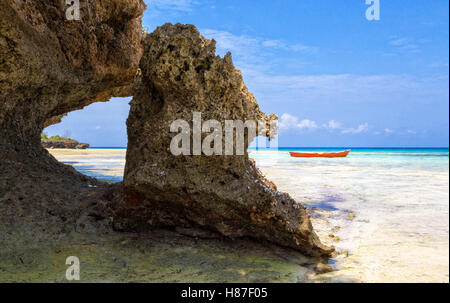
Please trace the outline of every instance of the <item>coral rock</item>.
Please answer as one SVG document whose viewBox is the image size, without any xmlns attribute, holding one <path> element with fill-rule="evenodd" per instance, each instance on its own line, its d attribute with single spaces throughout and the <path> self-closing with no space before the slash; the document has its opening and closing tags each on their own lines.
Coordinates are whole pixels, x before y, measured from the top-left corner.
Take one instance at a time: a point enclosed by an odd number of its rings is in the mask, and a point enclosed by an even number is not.
<svg viewBox="0 0 450 303">
<path fill-rule="evenodd" d="M 169 132 L 170 124 L 177 119 L 183 119 L 192 123 L 193 112 L 201 112 L 203 121 L 213 119 L 222 123 L 226 120 L 263 120 L 267 122 L 276 118 L 272 115 L 268 117 L 260 110 L 256 101 L 243 82 L 241 73 L 233 66 L 231 55 L 227 54 L 223 59 L 215 55 L 215 41 L 203 38 L 194 26 L 166 24 L 147 36 L 144 43 L 144 53 L 140 65 L 142 76 L 136 87 L 127 124 L 129 138 L 123 191 L 120 202 L 116 205 L 114 223 L 117 230 L 140 230 L 155 227 L 193 226 L 214 231 L 229 237 L 249 237 L 265 240 L 298 250 L 308 255 L 317 256 L 330 254 L 334 250 L 322 244 L 314 231 L 305 207 L 295 201 L 287 194 L 278 192 L 274 184 L 264 178 L 246 152 L 242 155 L 224 156 L 173 156 L 169 149 L 174 133 Z M 267 130 L 264 135 L 271 136 Z"/>
<path fill-rule="evenodd" d="M 15 241 L 3 242 L 8 238 L 2 236 L 21 231 L 33 238 L 32 234 L 59 232 L 74 222 L 84 209 L 99 202 L 98 195 L 101 185 L 89 187 L 100 182 L 74 171 L 73 167 L 59 163 L 42 147 L 41 138 L 43 127 L 56 123 L 67 113 L 98 101 L 108 101 L 111 97 L 131 94 L 130 86 L 134 81 L 142 51 L 142 34 L 141 17 L 146 4 L 141 0 L 110 0 L 106 1 L 88 0 L 81 1 L 80 21 L 66 19 L 67 3 L 63 0 L 0 0 L 0 235 L 0 247 L 15 245 Z"/>
<path fill-rule="evenodd" d="M 78 141 L 69 139 L 67 140 L 42 140 L 42 144 L 44 148 L 51 149 L 51 148 L 62 149 L 75 149 L 80 144 Z"/>
<path fill-rule="evenodd" d="M 90 147 L 90 145 L 86 143 L 80 143 L 75 147 L 78 149 L 86 149 Z"/>
</svg>

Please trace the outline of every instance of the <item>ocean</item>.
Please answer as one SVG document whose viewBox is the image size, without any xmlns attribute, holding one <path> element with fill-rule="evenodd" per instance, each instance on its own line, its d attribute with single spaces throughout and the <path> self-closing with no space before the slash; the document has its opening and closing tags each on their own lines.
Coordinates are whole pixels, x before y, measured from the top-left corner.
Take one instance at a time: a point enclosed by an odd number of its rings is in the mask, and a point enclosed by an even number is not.
<svg viewBox="0 0 450 303">
<path fill-rule="evenodd" d="M 249 154 L 266 177 L 275 183 L 280 191 L 286 192 L 308 208 L 314 228 L 324 243 L 335 246 L 339 254 L 329 261 L 337 271 L 320 276 L 322 280 L 344 282 L 449 282 L 449 148 L 354 148 L 347 158 L 291 158 L 288 151 L 331 151 L 344 150 L 348 148 L 281 148 L 277 150 L 261 150 L 249 149 Z M 112 182 L 122 181 L 126 149 L 114 148 L 93 148 L 86 150 L 49 150 L 57 159 L 88 175 Z"/>
</svg>

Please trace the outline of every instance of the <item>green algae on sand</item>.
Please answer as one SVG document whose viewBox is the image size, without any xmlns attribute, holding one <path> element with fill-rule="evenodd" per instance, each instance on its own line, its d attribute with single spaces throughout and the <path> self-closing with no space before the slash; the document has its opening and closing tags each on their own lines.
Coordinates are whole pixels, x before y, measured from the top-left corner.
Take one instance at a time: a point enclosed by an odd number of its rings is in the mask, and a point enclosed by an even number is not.
<svg viewBox="0 0 450 303">
<path fill-rule="evenodd" d="M 201 240 L 184 236 L 168 231 L 158 231 L 145 235 L 139 235 L 112 233 L 104 236 L 84 235 L 76 234 L 44 249 L 26 248 L 16 253 L 0 253 L 0 282 L 68 282 L 64 276 L 68 267 L 65 262 L 68 256 L 77 256 L 80 261 L 80 282 L 298 282 L 307 281 L 313 274 L 314 262 L 310 259 L 302 256 L 295 252 L 276 247 L 269 249 L 265 246 L 245 240 L 231 241 L 220 239 Z"/>
</svg>

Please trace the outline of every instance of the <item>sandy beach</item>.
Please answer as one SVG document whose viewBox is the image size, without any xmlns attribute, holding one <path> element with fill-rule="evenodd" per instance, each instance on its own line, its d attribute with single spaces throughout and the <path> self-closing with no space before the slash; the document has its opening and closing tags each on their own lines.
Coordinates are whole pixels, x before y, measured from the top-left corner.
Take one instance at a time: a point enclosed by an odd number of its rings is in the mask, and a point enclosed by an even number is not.
<svg viewBox="0 0 450 303">
<path fill-rule="evenodd" d="M 256 151 L 250 150 L 250 157 L 255 159 L 262 172 L 277 185 L 279 190 L 288 193 L 299 202 L 307 206 L 315 229 L 320 236 L 322 241 L 335 246 L 339 254 L 329 261 L 336 270 L 320 277 L 329 281 L 346 282 L 449 282 L 449 204 L 448 151 L 355 151 L 346 159 L 319 159 L 310 160 L 290 158 L 286 151 Z M 49 150 L 59 161 L 72 165 L 78 170 L 88 175 L 110 182 L 121 182 L 125 161 L 126 149 L 90 149 L 86 150 Z"/>
</svg>

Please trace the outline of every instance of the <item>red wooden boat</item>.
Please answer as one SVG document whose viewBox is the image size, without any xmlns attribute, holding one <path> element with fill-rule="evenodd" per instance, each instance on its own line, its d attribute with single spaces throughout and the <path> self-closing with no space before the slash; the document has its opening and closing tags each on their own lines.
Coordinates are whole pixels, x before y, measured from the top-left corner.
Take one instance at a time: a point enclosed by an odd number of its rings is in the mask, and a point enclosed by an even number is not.
<svg viewBox="0 0 450 303">
<path fill-rule="evenodd" d="M 350 150 L 346 150 L 348 151 L 337 152 L 327 153 L 306 153 L 290 152 L 290 155 L 293 157 L 302 157 L 311 158 L 320 157 L 327 158 L 346 157 L 350 152 Z"/>
</svg>

